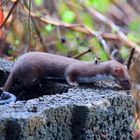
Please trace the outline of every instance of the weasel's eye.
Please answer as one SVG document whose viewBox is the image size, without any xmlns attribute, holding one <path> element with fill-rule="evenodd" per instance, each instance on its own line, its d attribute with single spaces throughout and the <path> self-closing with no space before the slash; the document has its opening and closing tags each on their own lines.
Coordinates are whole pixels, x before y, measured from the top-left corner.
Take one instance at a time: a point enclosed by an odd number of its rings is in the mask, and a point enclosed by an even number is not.
<svg viewBox="0 0 140 140">
<path fill-rule="evenodd" d="M 124 83 L 128 83 L 129 82 L 128 79 L 124 79 L 123 81 Z"/>
</svg>

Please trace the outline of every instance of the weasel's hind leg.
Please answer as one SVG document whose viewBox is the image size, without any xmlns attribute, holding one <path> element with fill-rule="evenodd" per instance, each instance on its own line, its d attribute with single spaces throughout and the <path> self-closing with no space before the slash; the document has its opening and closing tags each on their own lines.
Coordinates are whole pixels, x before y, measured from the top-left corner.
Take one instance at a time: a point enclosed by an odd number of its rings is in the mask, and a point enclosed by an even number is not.
<svg viewBox="0 0 140 140">
<path fill-rule="evenodd" d="M 12 70 L 8 77 L 8 79 L 7 79 L 5 84 L 3 88 L 4 91 L 9 91 L 15 81 L 16 77 L 16 73 L 15 75 L 13 71 Z"/>
</svg>

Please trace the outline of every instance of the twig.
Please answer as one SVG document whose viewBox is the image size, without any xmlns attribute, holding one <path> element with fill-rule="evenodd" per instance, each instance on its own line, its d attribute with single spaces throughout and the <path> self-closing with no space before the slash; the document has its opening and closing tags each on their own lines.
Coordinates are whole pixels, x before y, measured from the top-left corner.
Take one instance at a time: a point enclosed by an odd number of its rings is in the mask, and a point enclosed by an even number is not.
<svg viewBox="0 0 140 140">
<path fill-rule="evenodd" d="M 108 58 L 111 59 L 110 54 L 109 56 L 110 52 L 109 47 L 106 42 L 102 37 L 99 32 L 95 32 L 90 28 L 87 26 L 83 26 L 94 36 L 95 36 L 100 43 L 103 47 L 106 53 Z"/>
<path fill-rule="evenodd" d="M 2 4 L 2 6 L 6 6 L 10 1 L 8 0 L 7 1 L 3 1 Z"/>
<path fill-rule="evenodd" d="M 129 70 L 131 63 L 135 50 L 135 48 L 132 48 L 129 58 L 127 62 L 127 66 L 128 70 Z"/>
<path fill-rule="evenodd" d="M 131 48 L 135 47 L 136 50 L 140 52 L 140 49 L 137 44 L 136 44 L 127 38 L 127 36 L 120 30 L 118 26 L 117 26 L 109 19 L 105 17 L 105 16 L 98 12 L 93 8 L 89 8 L 85 7 L 89 12 L 91 15 L 95 17 L 99 20 L 110 26 L 117 34 L 118 35 L 111 34 L 101 33 L 102 38 L 105 39 L 111 39 L 123 42 L 127 47 Z M 93 34 L 93 31 L 92 33 L 88 30 L 82 25 L 78 24 L 73 24 L 65 23 L 59 20 L 57 20 L 53 18 L 45 16 L 46 17 L 40 16 L 40 17 L 35 14 L 36 13 L 31 12 L 31 16 L 43 22 L 48 24 L 52 24 L 56 26 L 59 26 L 71 29 L 72 30 L 87 34 L 88 35 L 96 35 L 96 33 Z M 29 10 L 24 5 L 24 9 L 28 14 L 29 12 Z"/>
<path fill-rule="evenodd" d="M 53 17 L 49 17 L 46 15 L 45 17 L 41 16 L 37 16 L 35 13 L 31 12 L 31 16 L 42 22 L 46 24 L 51 24 L 57 26 L 64 27 L 74 31 L 80 32 L 88 35 L 92 35 L 94 34 L 90 34 L 92 33 L 90 32 L 80 24 L 73 24 L 65 23 L 57 19 L 51 18 Z M 118 36 L 114 34 L 108 33 L 100 33 L 100 35 L 101 35 L 103 39 L 108 40 L 114 40 L 120 42 L 120 40 Z M 28 8 L 24 5 L 22 5 L 26 13 L 30 13 L 29 12 Z"/>
<path fill-rule="evenodd" d="M 111 53 L 110 56 L 112 60 L 115 60 L 116 58 L 117 55 L 118 57 L 119 51 L 119 50 L 115 48 Z"/>
<path fill-rule="evenodd" d="M 93 31 L 92 29 L 87 26 L 80 24 L 71 24 L 65 23 L 61 21 L 57 20 L 52 19 L 54 18 L 46 17 L 47 16 L 43 17 L 44 16 L 39 17 L 35 15 L 35 14 L 31 12 L 30 14 L 35 18 L 36 18 L 42 21 L 42 22 L 52 24 L 57 26 L 61 26 L 77 31 L 81 31 L 79 32 L 84 31 L 86 31 L 87 34 L 95 36 L 100 43 L 103 47 L 106 53 L 108 58 L 111 59 L 111 57 L 109 56 L 110 50 L 109 52 L 109 47 L 106 42 L 103 38 L 101 34 L 98 32 Z M 24 6 L 25 11 L 28 12 L 29 12 L 27 8 L 27 7 Z"/>
<path fill-rule="evenodd" d="M 121 9 L 121 12 L 122 10 L 125 15 L 126 16 L 131 20 L 137 18 L 139 17 L 137 16 L 139 16 L 135 10 L 130 4 L 123 1 L 122 2 L 117 0 L 111 0 L 111 2 L 115 5 L 120 9 Z"/>
<path fill-rule="evenodd" d="M 82 56 L 90 52 L 91 52 L 91 48 L 89 48 L 89 49 L 77 55 L 73 56 L 74 59 L 77 59 Z"/>
<path fill-rule="evenodd" d="M 37 26 L 36 22 L 34 18 L 31 18 L 35 28 L 37 34 L 39 38 L 39 40 L 42 45 L 45 51 L 46 46 L 43 39 L 42 34 L 41 36 L 40 32 L 38 28 L 38 24 Z"/>
<path fill-rule="evenodd" d="M 127 47 L 131 48 L 135 47 L 136 50 L 140 52 L 140 49 L 137 44 L 136 44 L 127 38 L 127 36 L 121 31 L 119 27 L 115 25 L 112 21 L 97 11 L 96 12 L 95 8 L 91 7 L 93 8 L 86 7 L 84 6 L 89 12 L 92 16 L 97 18 L 97 19 L 110 26 L 111 28 L 112 29 L 116 32 L 119 37 L 122 43 L 123 42 Z"/>
<path fill-rule="evenodd" d="M 14 2 L 8 14 L 3 22 L 0 26 L 0 29 L 2 29 L 2 27 L 3 27 L 10 16 L 17 5 L 20 0 L 16 0 L 18 1 Z"/>
<path fill-rule="evenodd" d="M 29 40 L 27 52 L 29 52 L 31 49 L 31 45 L 32 35 L 31 22 L 31 0 L 29 0 L 29 10 L 28 21 L 29 35 Z"/>
<path fill-rule="evenodd" d="M 3 39 L 1 39 L 1 43 L 2 41 L 0 48 L 0 57 L 2 57 L 2 54 L 4 49 L 6 45 L 6 42 L 7 32 L 6 32 Z"/>
</svg>

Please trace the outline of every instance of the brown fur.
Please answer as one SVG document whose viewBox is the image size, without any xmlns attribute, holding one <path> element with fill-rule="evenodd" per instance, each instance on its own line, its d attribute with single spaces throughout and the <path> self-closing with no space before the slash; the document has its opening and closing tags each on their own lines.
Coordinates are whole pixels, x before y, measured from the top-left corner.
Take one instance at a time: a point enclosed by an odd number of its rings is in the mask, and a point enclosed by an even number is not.
<svg viewBox="0 0 140 140">
<path fill-rule="evenodd" d="M 40 79 L 46 76 L 47 77 L 66 79 L 69 84 L 73 86 L 78 86 L 78 78 L 81 77 L 86 77 L 90 78 L 91 77 L 95 77 L 99 74 L 101 75 L 105 75 L 109 76 L 109 75 L 113 76 L 118 83 L 125 89 L 130 89 L 131 85 L 130 86 L 130 81 L 128 73 L 126 69 L 123 65 L 118 62 L 113 60 L 96 64 L 92 62 L 86 62 L 62 56 L 56 55 L 40 52 L 31 52 L 23 55 L 19 57 L 15 63 L 13 68 L 4 86 L 4 90 L 7 91 L 9 90 L 16 80 L 19 80 L 21 85 L 24 86 L 29 86 L 33 85 Z"/>
</svg>

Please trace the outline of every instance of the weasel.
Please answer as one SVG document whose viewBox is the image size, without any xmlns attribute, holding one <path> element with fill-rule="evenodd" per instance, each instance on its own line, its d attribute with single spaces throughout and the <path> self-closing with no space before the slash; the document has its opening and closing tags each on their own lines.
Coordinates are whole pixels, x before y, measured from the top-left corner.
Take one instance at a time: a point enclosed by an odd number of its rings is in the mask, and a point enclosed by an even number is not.
<svg viewBox="0 0 140 140">
<path fill-rule="evenodd" d="M 37 83 L 41 78 L 46 77 L 52 78 L 57 79 L 55 78 L 66 80 L 69 85 L 74 86 L 78 86 L 80 82 L 81 83 L 90 83 L 102 80 L 114 80 L 118 83 L 119 83 L 122 88 L 126 89 L 130 89 L 131 87 L 130 80 L 126 67 L 120 63 L 114 60 L 111 60 L 106 62 L 102 62 L 98 64 L 96 64 L 93 62 L 86 62 L 58 55 L 51 54 L 42 52 L 29 52 L 19 57 L 15 63 L 7 80 L 4 86 L 3 90 L 8 92 L 16 80 L 19 80 L 21 85 L 24 86 L 31 86 Z"/>
</svg>

